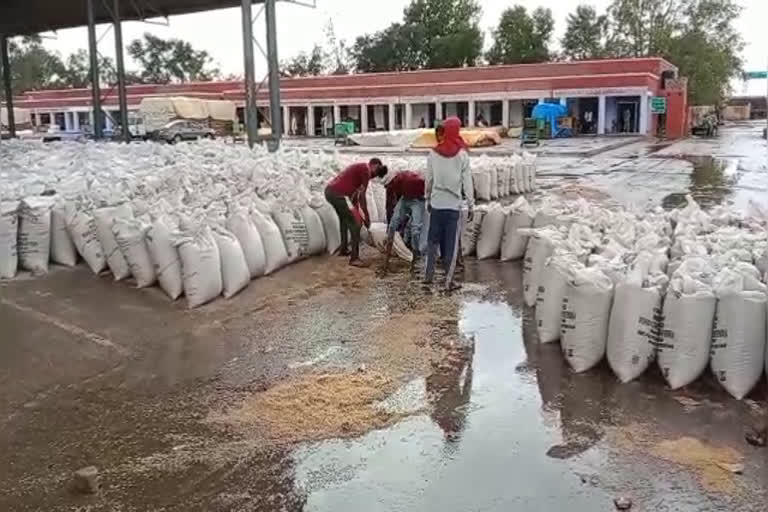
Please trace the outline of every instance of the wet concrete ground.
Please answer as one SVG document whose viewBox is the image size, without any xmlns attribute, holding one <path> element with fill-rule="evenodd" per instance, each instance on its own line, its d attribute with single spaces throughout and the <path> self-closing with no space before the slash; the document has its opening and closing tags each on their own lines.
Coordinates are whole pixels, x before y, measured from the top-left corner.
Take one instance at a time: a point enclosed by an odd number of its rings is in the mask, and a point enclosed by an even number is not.
<svg viewBox="0 0 768 512">
<path fill-rule="evenodd" d="M 536 338 L 531 311 L 522 305 L 520 263 L 467 262 L 464 290 L 451 296 L 424 292 L 401 268 L 382 278 L 372 270 L 349 270 L 340 258 L 315 258 L 254 282 L 240 295 L 191 312 L 171 303 L 156 289 L 142 290 L 91 275 L 86 268 L 57 269 L 45 278 L 0 283 L 0 443 L 0 510 L 19 511 L 392 511 L 613 510 L 615 497 L 631 497 L 636 511 L 764 511 L 768 497 L 767 451 L 745 443 L 744 429 L 765 421 L 765 384 L 743 403 L 729 398 L 708 375 L 684 391 L 668 392 L 655 369 L 633 384 L 620 385 L 604 365 L 582 376 L 571 373 L 556 344 L 540 345 Z M 274 403 L 259 400 L 279 388 L 324 374 L 381 385 L 373 403 L 360 405 L 375 412 L 348 426 L 317 415 L 318 424 L 290 430 L 290 442 L 271 435 L 274 427 L 290 429 L 302 422 Z M 635 177 L 651 202 L 689 190 L 694 165 L 660 155 L 657 168 L 589 174 L 573 179 L 554 177 L 556 165 L 544 158 L 540 165 L 553 170 L 549 185 L 573 181 L 620 190 Z M 297 411 L 303 415 L 342 410 L 348 395 L 332 398 L 298 386 Z M 93 497 L 70 491 L 72 471 L 93 464 L 100 468 L 103 490 Z M 737 197 L 744 175 L 761 173 L 757 154 L 739 155 L 742 177 L 723 198 Z M 616 161 L 651 161 L 646 144 L 616 150 Z M 226 422 L 228 412 L 258 403 L 247 423 Z M 676 176 L 659 188 L 660 175 Z M 730 472 L 741 463 L 743 475 Z"/>
</svg>

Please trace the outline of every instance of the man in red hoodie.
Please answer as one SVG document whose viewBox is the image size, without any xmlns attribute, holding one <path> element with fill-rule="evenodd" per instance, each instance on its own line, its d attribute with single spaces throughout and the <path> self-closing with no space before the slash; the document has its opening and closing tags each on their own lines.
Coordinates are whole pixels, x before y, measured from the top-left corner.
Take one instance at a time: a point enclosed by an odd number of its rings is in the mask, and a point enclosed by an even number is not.
<svg viewBox="0 0 768 512">
<path fill-rule="evenodd" d="M 395 174 L 391 173 L 384 178 L 384 182 L 387 193 L 387 212 L 388 228 L 385 258 L 382 270 L 387 272 L 392 249 L 395 232 L 401 229 L 407 218 L 410 218 L 410 228 L 408 240 L 413 256 L 411 268 L 415 269 L 420 256 L 419 245 L 425 209 L 425 182 L 423 177 L 418 173 L 411 171 L 403 171 Z"/>
<path fill-rule="evenodd" d="M 359 259 L 360 231 L 361 227 L 354 218 L 347 203 L 347 198 L 354 204 L 358 204 L 363 214 L 363 221 L 366 227 L 370 227 L 370 218 L 367 207 L 366 194 L 368 183 L 372 178 L 383 178 L 387 173 L 387 169 L 378 158 L 373 158 L 367 163 L 359 163 L 351 165 L 330 181 L 325 190 L 326 198 L 336 211 L 340 221 L 340 235 L 341 245 L 339 254 L 343 256 L 350 255 L 350 265 L 360 267 L 368 266 Z M 352 245 L 351 252 L 348 247 L 348 233 L 351 233 Z"/>
</svg>

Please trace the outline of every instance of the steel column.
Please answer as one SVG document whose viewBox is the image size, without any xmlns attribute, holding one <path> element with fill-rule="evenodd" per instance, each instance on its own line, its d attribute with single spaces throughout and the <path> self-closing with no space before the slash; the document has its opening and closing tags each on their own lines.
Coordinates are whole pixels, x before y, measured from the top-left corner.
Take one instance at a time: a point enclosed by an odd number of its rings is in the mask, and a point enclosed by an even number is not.
<svg viewBox="0 0 768 512">
<path fill-rule="evenodd" d="M 103 135 L 101 119 L 102 121 L 100 90 L 100 79 L 98 61 L 98 54 L 94 11 L 93 0 L 86 0 L 87 5 L 88 23 L 88 36 L 90 63 L 93 117 L 93 136 L 97 139 L 101 139 Z"/>
<path fill-rule="evenodd" d="M 128 123 L 127 96 L 124 63 L 124 53 L 120 12 L 120 0 L 114 0 L 113 9 L 113 18 L 115 37 L 116 67 L 118 83 L 118 90 L 120 114 L 121 135 L 124 142 L 129 143 L 131 140 L 131 135 Z"/>
<path fill-rule="evenodd" d="M 13 103 L 13 99 L 11 79 L 11 70 L 10 65 L 8 40 L 6 36 L 2 35 L 0 38 L 0 51 L 2 60 L 4 88 L 6 97 L 6 101 L 7 115 L 9 134 L 12 138 L 16 136 L 15 117 Z"/>
<path fill-rule="evenodd" d="M 241 0 L 241 11 L 244 49 L 245 87 L 246 98 L 245 113 L 245 120 L 248 144 L 251 148 L 257 143 L 258 123 L 258 117 L 256 101 L 255 78 L 255 66 L 254 61 L 251 0 Z"/>
<path fill-rule="evenodd" d="M 270 146 L 270 151 L 275 151 L 279 148 L 282 131 L 282 120 L 279 114 L 280 110 L 280 83 L 276 28 L 276 0 L 265 0 L 265 8 L 267 39 L 267 56 L 269 72 L 269 81 L 270 107 L 272 126 L 272 143 Z"/>
</svg>

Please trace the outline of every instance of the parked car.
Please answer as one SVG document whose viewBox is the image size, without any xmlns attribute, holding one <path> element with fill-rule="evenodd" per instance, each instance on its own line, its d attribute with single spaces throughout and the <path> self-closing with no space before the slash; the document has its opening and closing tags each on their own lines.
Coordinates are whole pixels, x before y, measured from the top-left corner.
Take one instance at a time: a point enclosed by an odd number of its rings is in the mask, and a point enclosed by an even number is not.
<svg viewBox="0 0 768 512">
<path fill-rule="evenodd" d="M 170 143 L 177 143 L 182 141 L 195 140 L 203 138 L 213 139 L 216 136 L 214 130 L 194 121 L 180 120 L 176 120 L 170 122 L 156 132 L 154 137 L 156 140 L 163 141 Z"/>
</svg>

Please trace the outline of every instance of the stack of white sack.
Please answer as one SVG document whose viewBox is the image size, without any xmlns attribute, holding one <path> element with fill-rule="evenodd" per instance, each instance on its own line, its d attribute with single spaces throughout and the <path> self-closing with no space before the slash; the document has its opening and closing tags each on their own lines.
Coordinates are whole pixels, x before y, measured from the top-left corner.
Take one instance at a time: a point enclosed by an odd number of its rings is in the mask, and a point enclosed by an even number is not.
<svg viewBox="0 0 768 512">
<path fill-rule="evenodd" d="M 484 155 L 471 161 L 475 197 L 482 201 L 489 201 L 515 194 L 525 194 L 536 190 L 536 178 L 537 168 L 535 155 L 526 153 L 521 156 L 517 155 L 509 157 L 491 157 Z"/>
</svg>

